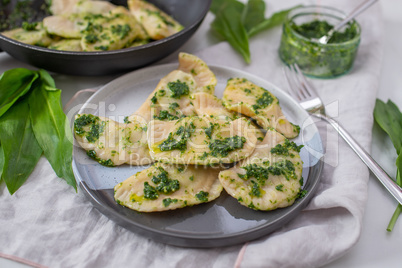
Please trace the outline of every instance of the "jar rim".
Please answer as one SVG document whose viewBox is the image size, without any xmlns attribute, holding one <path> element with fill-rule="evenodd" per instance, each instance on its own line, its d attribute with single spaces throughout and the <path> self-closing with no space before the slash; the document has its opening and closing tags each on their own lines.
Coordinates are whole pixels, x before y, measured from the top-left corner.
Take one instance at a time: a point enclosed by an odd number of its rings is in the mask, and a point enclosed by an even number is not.
<svg viewBox="0 0 402 268">
<path fill-rule="evenodd" d="M 321 11 L 324 10 L 335 12 L 339 12 L 336 15 L 330 14 L 334 17 L 340 20 L 344 19 L 347 15 L 343 11 L 333 7 L 322 5 L 304 5 L 295 8 L 288 13 L 284 26 L 289 24 L 296 16 L 299 16 L 315 14 L 331 15 Z M 359 23 L 354 19 L 348 23 L 353 23 L 356 27 L 357 33 L 355 37 L 351 39 L 344 42 L 336 43 L 332 43 L 322 44 L 317 41 L 319 40 L 313 40 L 304 36 L 300 34 L 291 27 L 288 27 L 294 35 L 307 42 L 323 47 L 339 46 L 340 45 L 347 45 L 350 43 L 356 43 L 356 41 L 359 41 L 361 33 L 361 27 Z M 313 12 L 315 11 L 301 13 L 303 10 L 314 9 L 322 9 L 319 11 Z"/>
</svg>

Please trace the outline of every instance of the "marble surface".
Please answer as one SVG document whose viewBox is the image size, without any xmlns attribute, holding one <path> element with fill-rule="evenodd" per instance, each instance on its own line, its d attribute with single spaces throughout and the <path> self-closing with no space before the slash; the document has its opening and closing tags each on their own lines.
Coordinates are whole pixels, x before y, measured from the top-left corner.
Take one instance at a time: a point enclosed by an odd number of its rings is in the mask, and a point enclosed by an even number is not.
<svg viewBox="0 0 402 268">
<path fill-rule="evenodd" d="M 401 258 L 400 245 L 402 234 L 402 216 L 397 223 L 392 233 L 385 231 L 388 223 L 396 207 L 397 203 L 374 176 L 370 174 L 369 187 L 369 196 L 363 221 L 363 227 L 360 239 L 354 247 L 344 256 L 325 267 L 335 268 L 340 267 L 400 267 Z M 402 26 L 402 18 L 400 14 L 402 10 L 402 1 L 388 0 L 380 0 L 380 4 L 384 13 L 385 35 L 384 58 L 380 86 L 377 97 L 385 101 L 391 99 L 400 107 L 402 107 L 402 65 L 400 59 L 402 59 L 402 35 L 398 34 Z M 391 176 L 395 176 L 396 172 L 395 162 L 396 158 L 395 150 L 391 142 L 378 126 L 373 126 L 372 154 L 375 159 Z M 112 80 L 116 76 L 110 76 L 93 78 L 89 77 L 74 77 L 62 75 L 54 75 L 58 87 L 63 89 L 62 97 L 64 105 L 78 90 L 99 86 Z M 184 47 L 190 47 L 193 52 L 205 47 L 209 44 L 217 42 L 210 34 L 206 39 L 197 38 L 208 32 L 209 25 L 203 24 L 195 36 Z M 0 73 L 12 68 L 21 67 L 33 68 L 13 59 L 5 53 L 0 53 Z M 16 268 L 29 266 L 0 257 L 0 267 Z"/>
</svg>

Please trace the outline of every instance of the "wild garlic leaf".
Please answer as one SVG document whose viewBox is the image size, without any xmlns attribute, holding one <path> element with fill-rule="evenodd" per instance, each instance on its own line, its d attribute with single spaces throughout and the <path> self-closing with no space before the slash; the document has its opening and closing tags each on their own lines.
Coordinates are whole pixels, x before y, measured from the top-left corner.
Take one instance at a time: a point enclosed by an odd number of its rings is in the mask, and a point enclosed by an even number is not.
<svg viewBox="0 0 402 268">
<path fill-rule="evenodd" d="M 61 91 L 54 88 L 54 81 L 45 71 L 41 70 L 40 73 L 41 86 L 33 91 L 29 98 L 30 111 L 30 115 L 33 125 L 33 129 L 36 138 L 45 155 L 58 177 L 64 178 L 68 184 L 72 186 L 76 189 L 76 183 L 72 169 L 72 159 L 73 139 L 71 130 L 67 118 L 62 109 L 61 100 Z M 47 88 L 53 88 L 50 92 Z"/>
<path fill-rule="evenodd" d="M 378 125 L 387 133 L 391 140 L 396 150 L 398 155 L 400 154 L 402 146 L 402 114 L 397 106 L 390 100 L 386 103 L 378 99 L 376 101 L 374 112 L 374 118 Z"/>
<path fill-rule="evenodd" d="M 242 3 L 236 0 L 213 0 L 210 7 L 210 11 L 216 15 L 222 10 L 228 8 L 226 7 L 230 6 L 235 9 L 237 13 L 241 14 L 243 12 L 245 5 Z"/>
<path fill-rule="evenodd" d="M 397 171 L 397 176 L 396 180 L 398 185 L 402 187 L 402 149 L 401 152 L 400 152 L 396 161 Z"/>
<path fill-rule="evenodd" d="M 245 28 L 242 23 L 241 15 L 238 11 L 234 6 L 229 5 L 224 9 L 220 10 L 217 14 L 215 20 L 212 22 L 211 27 L 229 42 L 231 46 L 241 54 L 246 62 L 246 63 L 250 63 L 250 56 L 249 43 L 247 33 Z"/>
<path fill-rule="evenodd" d="M 258 24 L 255 25 L 249 29 L 248 28 L 248 33 L 249 37 L 253 36 L 265 30 L 267 30 L 274 27 L 282 25 L 285 21 L 288 14 L 291 10 L 300 6 L 297 6 L 292 8 L 280 11 L 275 13 L 270 17 L 262 21 Z"/>
<path fill-rule="evenodd" d="M 251 29 L 252 29 L 261 23 L 265 20 L 265 2 L 262 0 L 249 0 L 245 6 L 242 13 L 242 22 L 247 32 L 248 33 L 249 33 Z"/>
<path fill-rule="evenodd" d="M 10 194 L 14 194 L 26 180 L 34 169 L 42 153 L 42 150 L 35 138 L 32 128 L 29 112 L 29 106 L 26 98 L 17 102 L 4 114 L 0 118 L 0 142 L 4 153 L 3 157 L 3 172 L 2 177 L 5 182 Z"/>
<path fill-rule="evenodd" d="M 0 76 L 0 117 L 21 97 L 25 95 L 30 89 L 32 84 L 38 77 L 37 72 L 33 71 L 23 68 L 15 68 L 17 69 L 12 69 L 5 72 Z"/>
<path fill-rule="evenodd" d="M 1 142 L 0 145 L 0 185 L 2 181 L 2 176 L 4 164 L 4 154 L 3 149 L 1 145 Z"/>
</svg>

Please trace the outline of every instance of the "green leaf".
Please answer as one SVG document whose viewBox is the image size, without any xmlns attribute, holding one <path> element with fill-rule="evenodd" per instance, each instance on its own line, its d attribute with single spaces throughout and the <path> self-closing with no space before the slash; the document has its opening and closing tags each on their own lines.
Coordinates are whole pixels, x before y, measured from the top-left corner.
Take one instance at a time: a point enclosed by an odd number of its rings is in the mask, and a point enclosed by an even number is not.
<svg viewBox="0 0 402 268">
<path fill-rule="evenodd" d="M 222 10 L 227 8 L 229 6 L 232 8 L 234 8 L 238 14 L 242 14 L 243 10 L 245 6 L 243 3 L 239 2 L 236 0 L 213 0 L 210 7 L 210 11 L 216 15 Z"/>
<path fill-rule="evenodd" d="M 42 69 L 40 70 L 39 71 L 40 77 L 42 82 L 46 83 L 44 84 L 52 88 L 56 88 L 54 80 L 47 71 L 46 71 Z"/>
<path fill-rule="evenodd" d="M 393 229 L 396 223 L 398 218 L 402 212 L 402 205 L 400 204 L 399 203 L 395 211 L 394 212 L 392 217 L 388 225 L 387 230 L 389 232 L 391 232 Z"/>
<path fill-rule="evenodd" d="M 5 72 L 0 76 L 0 116 L 2 116 L 18 99 L 24 95 L 31 89 L 32 83 L 36 80 L 38 76 L 37 72 L 22 68 L 15 68 L 17 69 L 12 69 Z"/>
<path fill-rule="evenodd" d="M 390 100 L 386 103 L 378 99 L 376 101 L 374 112 L 374 118 L 378 125 L 387 133 L 391 140 L 396 150 L 399 156 L 402 146 L 402 115 L 400 111 L 396 105 Z"/>
<path fill-rule="evenodd" d="M 3 149 L 1 145 L 1 142 L 0 145 L 0 185 L 2 181 L 2 176 L 4 164 L 4 153 Z"/>
<path fill-rule="evenodd" d="M 402 149 L 401 152 L 400 152 L 396 161 L 397 171 L 397 177 L 396 181 L 398 185 L 402 187 Z"/>
<path fill-rule="evenodd" d="M 224 9 L 220 10 L 215 19 L 211 24 L 212 28 L 228 41 L 234 49 L 238 51 L 243 57 L 246 62 L 250 64 L 250 55 L 248 38 L 247 33 L 242 23 L 241 19 L 241 15 L 238 11 L 234 6 L 229 5 Z"/>
<path fill-rule="evenodd" d="M 289 9 L 283 10 L 273 14 L 270 18 L 266 19 L 248 30 L 248 33 L 249 37 L 253 36 L 263 31 L 277 26 L 282 25 L 285 21 L 289 12 L 295 8 L 300 7 L 300 5 Z"/>
<path fill-rule="evenodd" d="M 26 99 L 22 99 L 14 104 L 0 119 L 0 140 L 4 154 L 3 165 L 4 163 L 2 177 L 5 182 L 10 194 L 14 194 L 30 175 L 37 163 L 42 153 L 42 150 L 35 138 L 32 128 L 29 113 L 29 106 Z"/>
<path fill-rule="evenodd" d="M 265 2 L 262 0 L 249 0 L 245 6 L 242 13 L 242 22 L 247 32 L 248 32 L 256 26 L 263 22 L 265 19 Z"/>
<path fill-rule="evenodd" d="M 73 139 L 68 120 L 62 109 L 61 98 L 61 90 L 47 90 L 48 87 L 54 87 L 53 79 L 44 71 L 40 70 L 40 78 L 42 82 L 41 86 L 35 89 L 29 97 L 30 115 L 32 121 L 34 134 L 37 140 L 43 150 L 46 157 L 54 170 L 58 176 L 65 179 L 69 185 L 73 186 L 76 190 L 76 183 L 72 169 L 72 159 Z"/>
</svg>

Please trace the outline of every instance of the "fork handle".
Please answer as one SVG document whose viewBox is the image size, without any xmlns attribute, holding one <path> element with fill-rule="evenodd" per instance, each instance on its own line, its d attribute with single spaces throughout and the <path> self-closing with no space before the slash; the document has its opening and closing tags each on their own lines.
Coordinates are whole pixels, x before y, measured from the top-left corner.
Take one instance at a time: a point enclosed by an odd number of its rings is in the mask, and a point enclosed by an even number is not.
<svg viewBox="0 0 402 268">
<path fill-rule="evenodd" d="M 402 205 L 402 188 L 395 183 L 394 181 L 381 167 L 359 144 L 337 121 L 331 118 L 321 114 L 311 114 L 314 116 L 324 120 L 330 124 L 340 135 L 368 167 L 384 186 L 394 197 Z"/>
</svg>

